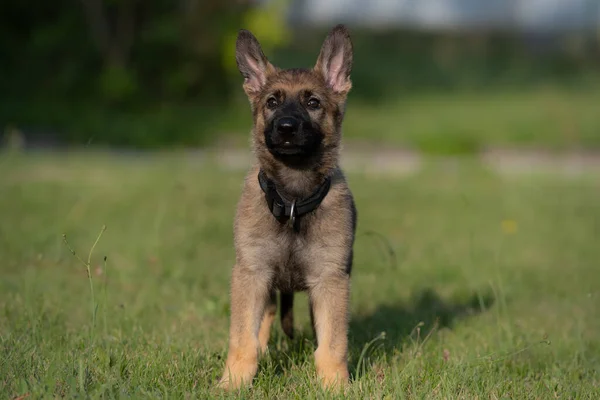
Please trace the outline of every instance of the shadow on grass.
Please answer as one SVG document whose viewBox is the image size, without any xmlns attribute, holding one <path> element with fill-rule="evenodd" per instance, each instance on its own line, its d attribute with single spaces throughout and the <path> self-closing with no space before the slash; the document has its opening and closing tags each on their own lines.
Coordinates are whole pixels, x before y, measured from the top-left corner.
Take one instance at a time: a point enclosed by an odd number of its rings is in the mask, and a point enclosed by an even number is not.
<svg viewBox="0 0 600 400">
<path fill-rule="evenodd" d="M 427 289 L 421 291 L 409 301 L 405 303 L 380 305 L 370 314 L 352 316 L 349 329 L 349 348 L 350 352 L 349 369 L 352 379 L 356 379 L 361 369 L 369 363 L 368 359 L 375 347 L 389 355 L 402 351 L 405 345 L 422 341 L 433 329 L 452 328 L 457 321 L 486 311 L 494 304 L 494 297 L 490 294 L 473 293 L 459 300 L 448 301 L 443 299 L 433 290 Z M 316 344 L 311 330 L 308 326 L 301 329 L 296 328 L 295 339 L 288 340 L 279 329 L 275 329 L 275 337 L 271 339 L 272 350 L 270 357 L 261 361 L 262 368 L 266 367 L 276 375 L 284 374 L 287 370 L 305 363 L 314 363 L 313 354 Z M 384 332 L 386 337 L 382 340 L 374 340 Z M 421 327 L 417 336 L 416 327 Z M 372 346 L 368 342 L 374 342 Z"/>
<path fill-rule="evenodd" d="M 351 352 L 350 364 L 351 374 L 355 376 L 358 362 L 366 345 L 385 332 L 385 337 L 381 340 L 377 340 L 372 346 L 377 346 L 389 355 L 401 350 L 404 345 L 411 341 L 423 340 L 432 329 L 451 328 L 458 320 L 479 314 L 489 309 L 494 304 L 494 299 L 491 293 L 482 294 L 478 293 L 473 293 L 459 300 L 448 301 L 443 299 L 432 289 L 424 289 L 406 303 L 379 305 L 372 313 L 364 315 L 352 315 L 349 331 L 349 344 Z M 419 338 L 416 333 L 419 326 Z"/>
</svg>

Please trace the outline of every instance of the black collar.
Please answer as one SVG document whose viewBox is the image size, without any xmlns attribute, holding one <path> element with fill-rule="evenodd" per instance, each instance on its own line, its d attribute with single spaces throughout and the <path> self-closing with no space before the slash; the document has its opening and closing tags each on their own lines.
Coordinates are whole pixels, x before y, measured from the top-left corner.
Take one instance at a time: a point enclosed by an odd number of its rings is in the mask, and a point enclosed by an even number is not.
<svg viewBox="0 0 600 400">
<path fill-rule="evenodd" d="M 294 228 L 296 228 L 296 218 L 311 212 L 318 208 L 322 201 L 328 193 L 331 183 L 331 179 L 327 177 L 317 190 L 307 197 L 302 199 L 294 199 L 290 200 L 279 192 L 275 183 L 267 177 L 263 170 L 260 170 L 258 174 L 258 180 L 261 188 L 265 195 L 269 209 L 275 218 L 282 223 L 289 220 Z"/>
</svg>

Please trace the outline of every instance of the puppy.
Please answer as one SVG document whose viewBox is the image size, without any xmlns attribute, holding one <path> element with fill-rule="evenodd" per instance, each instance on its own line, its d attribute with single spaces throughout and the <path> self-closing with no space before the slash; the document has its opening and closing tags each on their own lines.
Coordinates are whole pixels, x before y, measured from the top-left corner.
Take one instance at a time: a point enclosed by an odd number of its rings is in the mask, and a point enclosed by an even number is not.
<svg viewBox="0 0 600 400">
<path fill-rule="evenodd" d="M 318 376 L 325 387 L 344 385 L 348 380 L 347 359 L 350 279 L 357 215 L 353 197 L 339 165 L 341 133 L 347 95 L 351 88 L 352 44 L 347 30 L 342 24 L 334 27 L 325 40 L 313 69 L 280 69 L 271 64 L 265 56 L 257 39 L 248 30 L 241 30 L 237 38 L 236 59 L 239 70 L 244 79 L 243 88 L 249 99 L 253 116 L 252 141 L 256 162 L 248 172 L 235 217 L 234 236 L 236 259 L 231 278 L 231 309 L 228 356 L 219 386 L 231 389 L 250 384 L 257 371 L 259 355 L 267 349 L 271 325 L 276 316 L 277 296 L 279 291 L 282 328 L 288 336 L 293 337 L 293 296 L 295 291 L 308 291 L 312 325 L 317 341 L 315 363 Z"/>
</svg>

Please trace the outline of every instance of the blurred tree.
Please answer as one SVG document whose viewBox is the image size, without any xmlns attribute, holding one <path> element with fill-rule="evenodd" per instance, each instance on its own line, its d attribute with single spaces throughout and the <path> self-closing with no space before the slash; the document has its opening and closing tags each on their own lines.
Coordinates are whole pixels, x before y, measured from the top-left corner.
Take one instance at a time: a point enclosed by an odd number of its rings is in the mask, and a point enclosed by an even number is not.
<svg viewBox="0 0 600 400">
<path fill-rule="evenodd" d="M 135 0 L 81 0 L 89 29 L 91 39 L 102 60 L 103 69 L 100 78 L 100 90 L 104 97 L 111 100 L 118 100 L 136 92 L 135 72 L 130 68 L 130 60 L 135 38 L 136 26 L 136 7 L 139 2 Z"/>
<path fill-rule="evenodd" d="M 146 100 L 156 98 L 164 100 L 180 100 L 201 95 L 227 97 L 227 72 L 222 62 L 228 38 L 238 30 L 241 22 L 252 5 L 249 0 L 78 0 L 59 0 L 52 2 L 37 1 L 5 0 L 0 3 L 0 49 L 3 59 L 0 68 L 0 89 L 5 94 L 51 92 L 62 97 L 83 94 L 89 98 L 100 98 L 111 102 L 129 100 Z"/>
<path fill-rule="evenodd" d="M 125 68 L 129 61 L 134 40 L 134 35 L 136 22 L 135 11 L 138 1 L 134 0 L 114 0 L 110 1 L 98 0 L 81 0 L 93 41 L 97 49 L 102 56 L 106 65 L 112 67 Z"/>
</svg>

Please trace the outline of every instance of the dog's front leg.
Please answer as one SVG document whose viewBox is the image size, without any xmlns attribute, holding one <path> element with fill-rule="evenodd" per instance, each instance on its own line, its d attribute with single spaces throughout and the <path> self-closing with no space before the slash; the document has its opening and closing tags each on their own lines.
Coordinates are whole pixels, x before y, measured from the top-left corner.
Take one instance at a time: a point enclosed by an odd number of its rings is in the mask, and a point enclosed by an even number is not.
<svg viewBox="0 0 600 400">
<path fill-rule="evenodd" d="M 350 284 L 349 275 L 341 272 L 321 277 L 309 290 L 310 301 L 314 318 L 314 328 L 316 332 L 318 346 L 315 352 L 315 363 L 318 375 L 325 387 L 346 385 L 349 377 L 347 366 L 347 351 L 348 341 L 347 337 L 349 298 L 349 288 Z"/>
<path fill-rule="evenodd" d="M 260 347 L 259 337 L 258 337 L 261 321 L 270 297 L 269 279 L 263 273 L 237 265 L 233 268 L 231 282 L 231 310 L 228 354 L 224 371 L 218 386 L 225 388 L 236 389 L 243 385 L 251 385 L 251 381 L 257 372 Z"/>
</svg>

